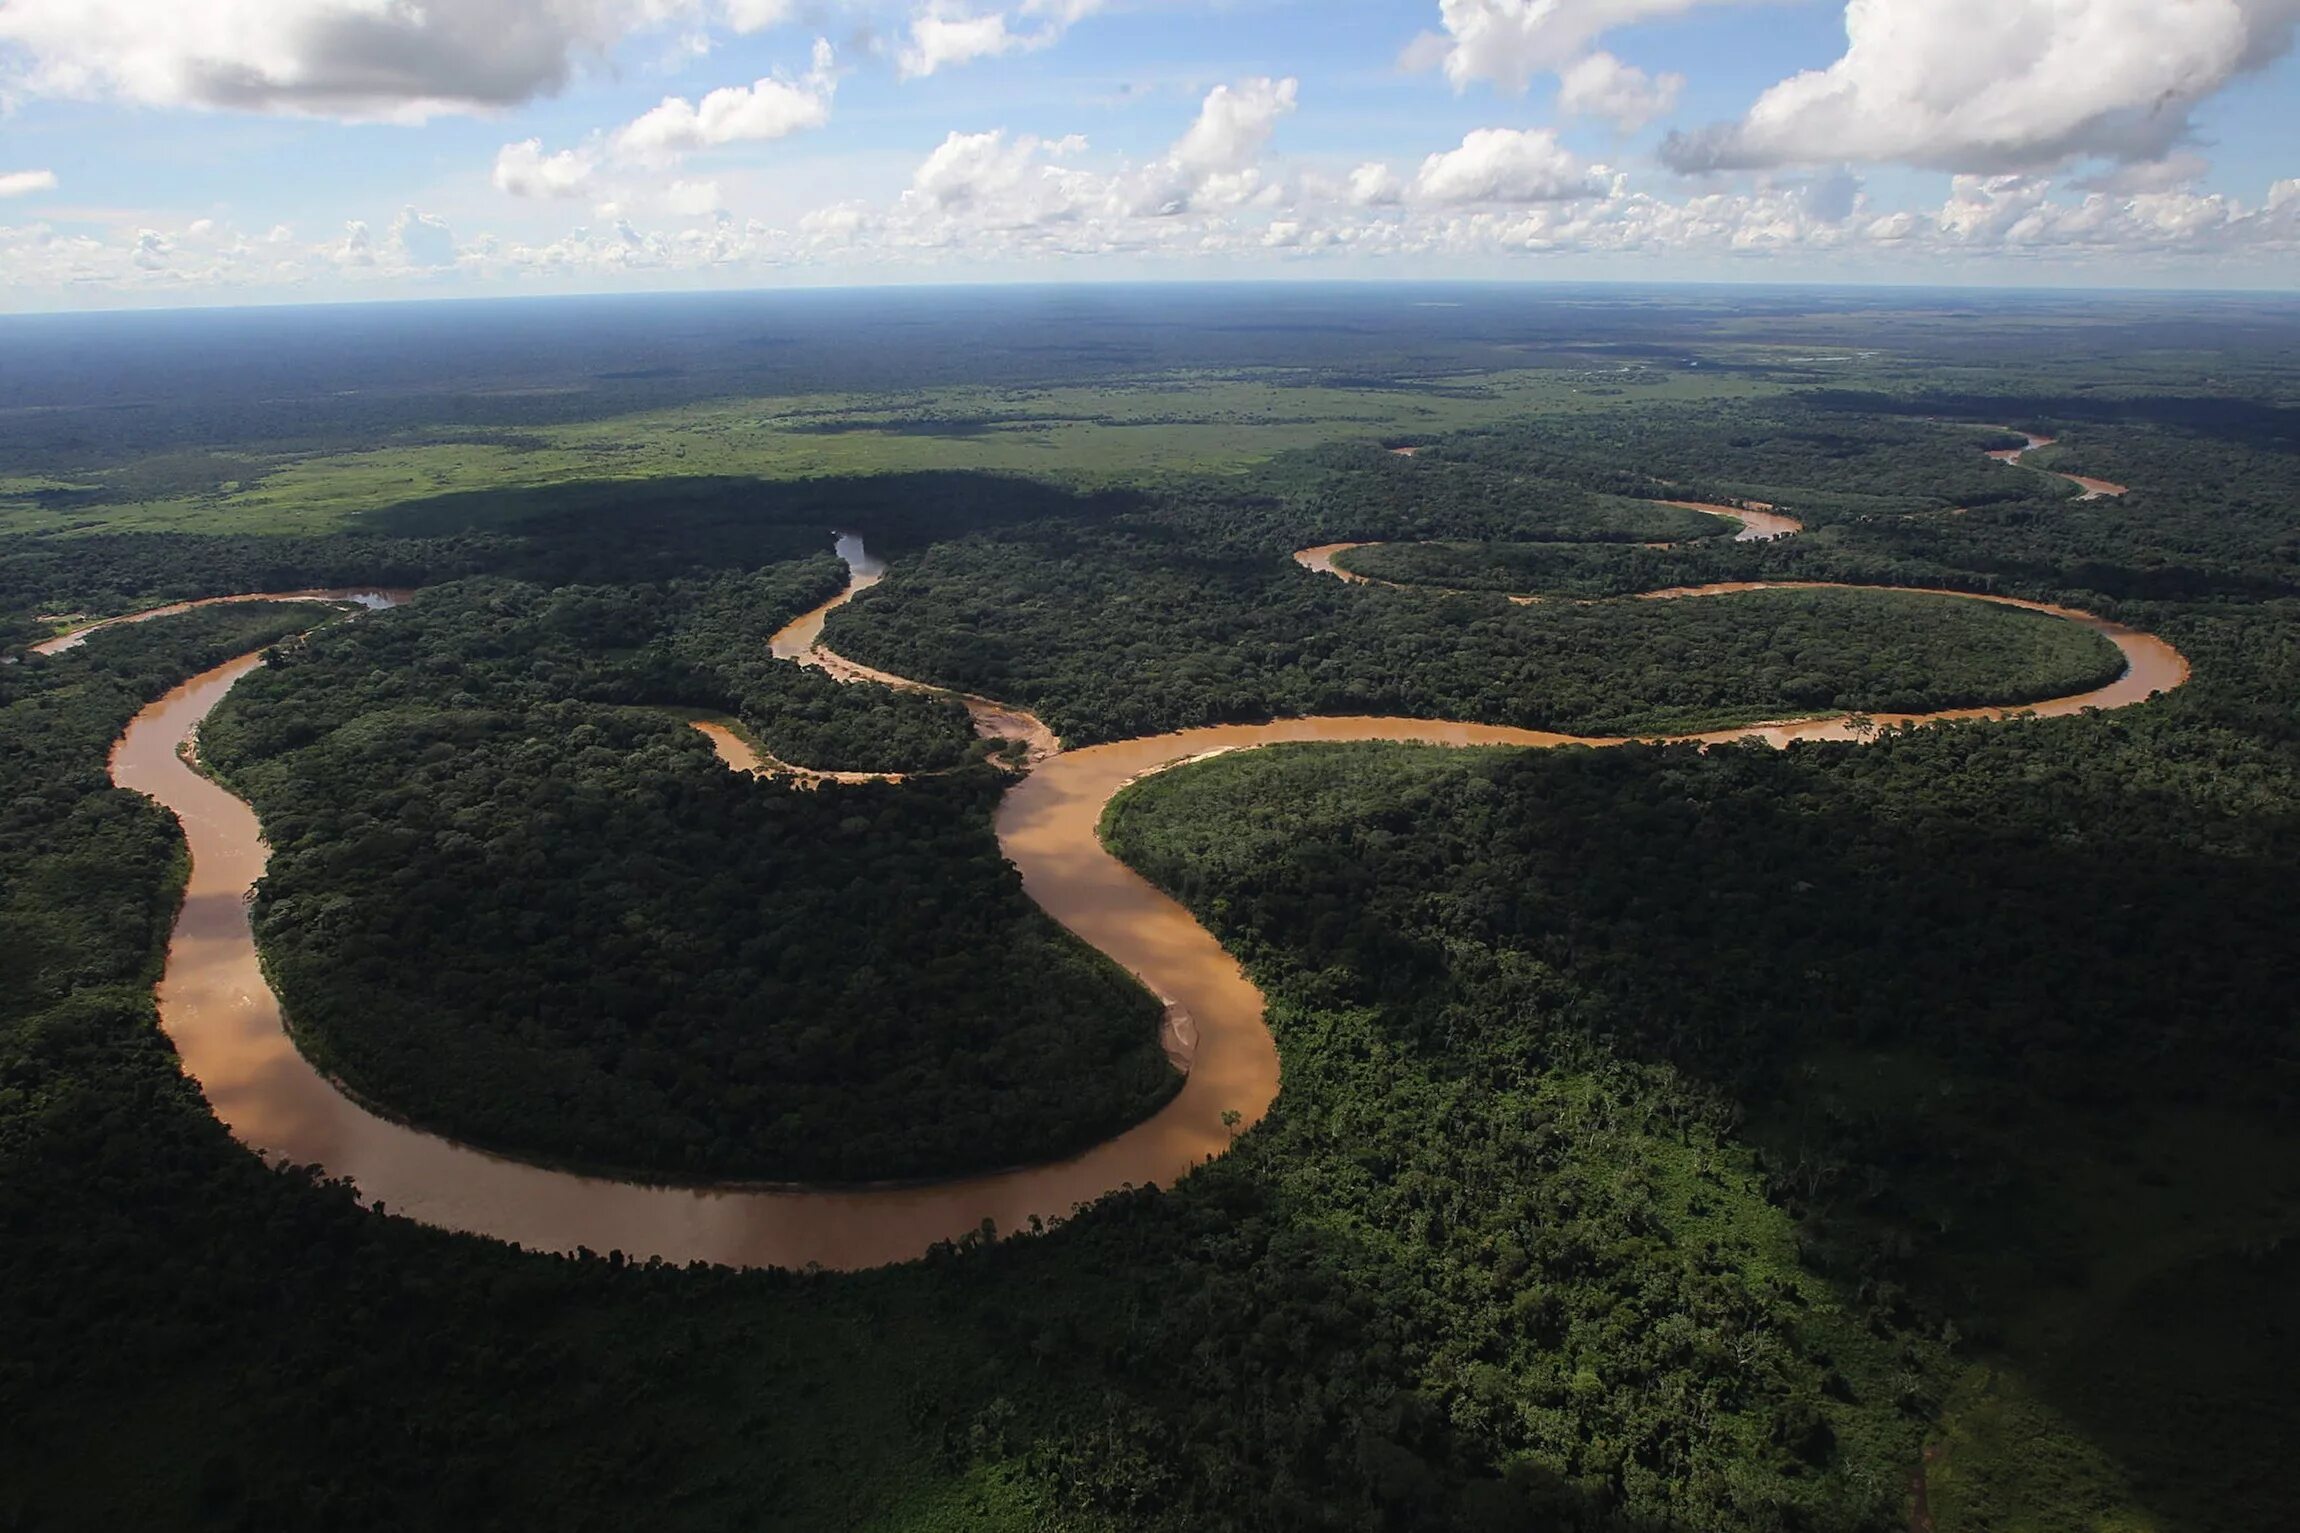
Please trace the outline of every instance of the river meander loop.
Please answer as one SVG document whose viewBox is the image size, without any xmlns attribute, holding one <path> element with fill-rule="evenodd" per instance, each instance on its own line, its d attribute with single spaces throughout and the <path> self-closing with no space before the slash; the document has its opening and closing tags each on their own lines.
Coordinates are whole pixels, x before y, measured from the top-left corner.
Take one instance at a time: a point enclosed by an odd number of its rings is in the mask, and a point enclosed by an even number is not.
<svg viewBox="0 0 2300 1533">
<path fill-rule="evenodd" d="M 181 760 L 180 748 L 261 654 L 250 654 L 196 677 L 140 712 L 113 749 L 112 781 L 163 803 L 182 821 L 193 867 L 157 994 L 160 1019 L 187 1069 L 236 1138 L 263 1153 L 354 1180 L 364 1197 L 421 1222 L 546 1250 L 588 1249 L 684 1263 L 857 1269 L 903 1261 L 989 1226 L 1003 1233 L 1058 1219 L 1124 1185 L 1171 1185 L 1263 1117 L 1280 1088 L 1279 1053 L 1264 1020 L 1265 998 L 1205 927 L 1103 848 L 1096 829 L 1111 797 L 1137 777 L 1210 754 L 1287 742 L 1405 741 L 1452 746 L 1609 746 L 1626 742 L 1431 719 L 1315 718 L 1208 727 L 1064 752 L 1034 716 L 988 699 L 965 698 L 983 733 L 1022 740 L 1033 766 L 1007 791 L 996 812 L 996 838 L 1033 899 L 1065 927 L 1142 978 L 1169 1006 L 1169 1051 L 1189 1067 L 1183 1090 L 1149 1120 L 1061 1162 L 923 1186 L 654 1187 L 553 1170 L 481 1151 L 386 1119 L 355 1102 L 310 1065 L 289 1039 L 250 932 L 249 897 L 267 856 L 253 809 Z M 2095 628 L 2125 654 L 2125 675 L 2100 690 L 2022 707 L 1874 718 L 1873 726 L 2128 707 L 2187 680 L 2187 662 L 2166 642 L 2084 613 L 2004 598 L 1932 591 L 1944 599 L 1990 601 L 2043 612 Z M 822 618 L 884 572 L 848 538 L 849 590 L 775 636 L 776 652 L 847 679 L 921 685 L 858 666 L 821 647 Z M 1696 742 L 1870 738 L 1844 719 L 1817 719 L 1673 737 Z M 1713 598 L 1760 587 L 1737 585 L 1652 594 Z M 712 738 L 731 765 L 756 767 L 730 751 L 724 730 Z M 1329 551 L 1309 550 L 1296 558 L 1331 571 Z"/>
</svg>

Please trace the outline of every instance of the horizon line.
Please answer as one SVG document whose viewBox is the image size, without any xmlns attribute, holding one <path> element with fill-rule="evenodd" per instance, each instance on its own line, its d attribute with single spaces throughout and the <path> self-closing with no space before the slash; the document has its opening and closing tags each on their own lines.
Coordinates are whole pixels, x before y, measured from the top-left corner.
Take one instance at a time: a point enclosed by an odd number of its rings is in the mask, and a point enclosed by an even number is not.
<svg viewBox="0 0 2300 1533">
<path fill-rule="evenodd" d="M 1863 292 L 2103 299 L 2186 298 L 2210 300 L 2300 300 L 2300 287 L 2206 287 L 1897 281 L 1847 279 L 1376 277 L 1347 276 L 984 278 L 935 281 L 860 282 L 750 287 L 680 287 L 584 290 L 567 292 L 411 293 L 339 298 L 279 297 L 230 302 L 112 304 L 75 308 L 0 308 L 0 323 L 89 318 L 222 314 L 255 311 L 335 310 L 679 299 L 792 298 L 967 291 L 1070 291 L 1144 289 L 1406 289 L 1686 291 Z"/>
</svg>

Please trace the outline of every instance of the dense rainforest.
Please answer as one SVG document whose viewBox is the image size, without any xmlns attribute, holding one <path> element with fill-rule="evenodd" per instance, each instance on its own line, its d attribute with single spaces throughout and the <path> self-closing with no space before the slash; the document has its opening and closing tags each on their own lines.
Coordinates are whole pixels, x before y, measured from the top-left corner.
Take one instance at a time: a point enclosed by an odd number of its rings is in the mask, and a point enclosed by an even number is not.
<svg viewBox="0 0 2300 1533">
<path fill-rule="evenodd" d="M 1349 549 L 1334 559 L 1337 569 L 1372 580 L 1411 586 L 1593 599 L 1664 588 L 1678 562 L 1665 559 L 1668 550 L 1600 544 L 1501 541 L 1479 542 L 1416 541 L 1375 543 Z"/>
<path fill-rule="evenodd" d="M 1214 558 L 1150 527 L 1045 524 L 943 544 L 896 570 L 882 590 L 831 616 L 827 641 L 867 665 L 1027 705 L 1073 744 L 1297 713 L 1455 717 L 1589 735 L 1686 730 L 1825 712 L 1913 711 L 2031 701 L 2082 691 L 2116 677 L 2123 661 L 2097 634 L 2014 609 L 1886 593 L 1794 590 L 1686 602 L 1514 605 L 1500 596 L 1355 589 L 1280 556 Z"/>
<path fill-rule="evenodd" d="M 2294 741 L 2245 738 L 2204 698 L 2141 720 L 2102 715 L 2007 731 L 1924 729 L 1866 747 L 1454 752 L 1396 746 L 1288 747 L 1230 757 L 1138 785 L 1112 811 L 1111 845 L 1212 922 L 1271 988 L 1281 1024 L 1355 1013 L 1384 1073 L 1449 1083 L 1444 1120 L 1456 1141 L 1547 1105 L 1565 1079 L 1603 1103 L 1595 1121 L 1666 1124 L 1665 1139 L 1746 1144 L 1793 1256 L 1772 1270 L 1834 1296 L 1760 1290 L 1776 1346 L 1826 1333 L 1842 1303 L 1869 1338 L 1897 1337 L 1899 1408 L 1950 1423 L 1932 1495 L 1944 1526 L 1973 1526 L 2026 1496 L 2036 1525 L 2097 1526 L 2123 1493 L 2156 1509 L 2167 1527 L 2268 1528 L 2300 1489 L 2277 1443 L 2292 1425 L 2283 1374 L 2300 1356 L 2278 1289 L 2300 1273 L 2280 1235 L 2300 1209 L 2294 994 L 2300 933 L 2280 889 L 2300 842 L 2289 805 L 2300 764 Z M 1574 1461 L 1540 1433 L 1567 1371 L 1621 1311 L 1592 1276 L 1592 1252 L 1543 1245 L 1536 1324 L 1479 1331 L 1498 1449 Z M 1688 1171 L 1675 1152 L 1614 1144 L 1605 1203 L 1644 1202 L 1665 1250 L 1708 1249 L 1739 1188 Z M 1489 1230 L 1488 1261 L 1559 1239 L 1555 1215 Z M 1449 1206 L 1433 1174 L 1425 1218 L 1447 1233 L 1498 1205 Z M 1318 1126 L 1345 1158 L 1372 1119 L 1333 1117 Z M 2289 687 L 2295 657 L 2239 642 Z M 1596 1378 L 1613 1379 L 1624 1342 L 1589 1353 Z M 1289 1099 L 1314 1120 L 1323 1104 L 1290 1072 Z M 1333 1217 L 1363 1207 L 1363 1183 L 1335 1196 Z M 2164 1264 L 2136 1283 L 2133 1242 Z M 1284 1033 L 1287 1060 L 1326 1057 Z M 2022 1441 L 2010 1462 L 1988 1456 L 2005 1436 Z M 1380 1092 L 1376 1116 L 1416 1108 Z M 2166 1303 L 2188 1281 L 2213 1297 Z"/>
<path fill-rule="evenodd" d="M 104 749 L 142 699 L 207 663 L 310 624 L 311 609 L 223 608 L 104 633 L 73 655 L 0 667 L 9 961 L 26 967 L 0 995 L 0 1526 L 802 1528 L 1900 1530 L 1921 1472 L 1938 1529 L 2256 1533 L 2288 1516 L 2300 1213 L 2289 870 L 2300 841 L 2300 604 L 2293 600 L 2294 446 L 2283 425 L 2129 401 L 2112 434 L 2062 393 L 2008 388 L 1980 397 L 1811 398 L 1715 411 L 1713 443 L 1656 434 L 1655 467 L 1808 514 L 1816 531 L 1778 543 L 1594 551 L 1665 561 L 1603 592 L 1735 577 L 1907 581 L 2071 600 L 2164 634 L 2196 663 L 2191 685 L 2144 707 L 2095 717 L 1918 731 L 1857 748 L 1475 752 L 1317 746 L 1231 756 L 1146 780 L 1113 809 L 1111 844 L 1201 914 L 1269 990 L 1286 1087 L 1270 1117 L 1174 1189 L 1124 1191 L 1054 1229 L 855 1276 L 674 1270 L 608 1253 L 553 1258 L 419 1227 L 234 1145 L 176 1066 L 144 992 L 166 930 L 176 842 L 158 811 L 103 784 Z M 412 983 L 508 984 L 526 902 L 548 899 L 544 955 L 703 995 L 722 975 L 662 955 L 744 920 L 762 985 L 824 985 L 850 958 L 757 924 L 787 893 L 830 921 L 909 920 L 873 965 L 881 987 L 924 986 L 941 936 L 1028 915 L 987 837 L 993 778 L 945 704 L 860 693 L 785 747 L 957 755 L 947 777 L 809 795 L 727 774 L 667 706 L 742 712 L 756 733 L 813 701 L 757 657 L 758 636 L 836 581 L 824 530 L 860 528 L 897 572 L 832 626 L 839 645 L 917 644 L 931 680 L 971 684 L 974 651 L 929 655 L 922 608 L 960 609 L 959 568 L 991 581 L 968 620 L 1002 675 L 1060 679 L 1073 732 L 1308 703 L 1324 643 L 1338 682 L 1481 712 L 1523 705 L 1476 674 L 1497 653 L 1588 684 L 1543 702 L 1618 713 L 1775 701 L 1806 664 L 1844 702 L 2100 665 L 2065 629 L 1954 601 L 1756 599 L 1518 610 L 1494 598 L 1359 589 L 1291 567 L 1291 548 L 1354 537 L 1516 544 L 1675 529 L 1560 510 L 1679 491 L 1605 477 L 1614 431 L 1569 415 L 1526 434 L 1430 441 L 1413 460 L 1343 446 L 1151 495 L 1091 498 L 982 480 L 946 502 L 909 484 L 671 494 L 603 486 L 581 505 L 421 505 L 289 556 L 357 560 L 399 544 L 452 547 L 410 609 L 325 628 L 244 683 L 208 748 L 265 810 L 278 854 L 261 910 L 273 963 L 327 987 L 380 956 L 401 1025 Z M 174 539 L 38 538 L 0 544 L 16 618 L 258 585 L 263 548 Z M 2134 485 L 2128 501 L 2080 503 L 1927 414 L 2061 434 L 2060 463 Z M 678 1107 L 681 1085 L 603 1004 L 583 1022 L 625 1103 Z M 1874 456 L 1835 468 L 1788 435 L 1824 419 L 1846 444 L 1889 413 Z M 400 903 L 357 904 L 361 883 L 467 902 L 471 931 Z M 1935 459 L 1973 463 L 1942 495 L 1870 473 Z M 920 1038 L 975 998 L 915 990 Z M 759 1047 L 735 1007 L 694 1048 Z M 912 912 L 933 878 L 979 894 Z M 1671 694 L 1684 678 L 1774 691 Z M 1190 622 L 1220 642 L 1181 664 Z M 642 910 L 644 930 L 582 926 Z"/>
</svg>

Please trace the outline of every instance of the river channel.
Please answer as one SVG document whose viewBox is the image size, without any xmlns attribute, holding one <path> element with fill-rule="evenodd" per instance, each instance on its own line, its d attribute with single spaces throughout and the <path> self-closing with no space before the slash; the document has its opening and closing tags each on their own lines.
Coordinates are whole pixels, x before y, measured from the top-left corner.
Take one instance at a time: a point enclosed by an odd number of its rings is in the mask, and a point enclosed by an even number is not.
<svg viewBox="0 0 2300 1533">
<path fill-rule="evenodd" d="M 1111 797 L 1140 776 L 1210 754 L 1287 742 L 1393 741 L 1534 747 L 1625 743 L 1420 718 L 1317 718 L 1210 727 L 1064 752 L 1027 712 L 970 698 L 984 731 L 1025 737 L 1034 766 L 1009 789 L 996 812 L 996 837 L 1031 897 L 1056 920 L 1139 976 L 1168 1006 L 1170 1054 L 1188 1063 L 1184 1089 L 1148 1121 L 1062 1162 L 923 1186 L 685 1188 L 641 1185 L 553 1170 L 483 1152 L 389 1120 L 350 1098 L 303 1057 L 287 1034 L 251 935 L 248 898 L 267 858 L 257 818 L 245 803 L 186 764 L 181 749 L 234 684 L 261 662 L 249 654 L 197 677 L 141 711 L 114 748 L 110 769 L 117 785 L 151 796 L 180 818 L 193 868 L 158 992 L 159 1017 L 189 1073 L 236 1137 L 260 1152 L 353 1179 L 366 1199 L 426 1223 L 549 1250 L 618 1250 L 636 1259 L 850 1269 L 900 1262 L 989 1224 L 1001 1233 L 1056 1219 L 1124 1185 L 1170 1185 L 1262 1118 L 1280 1088 L 1280 1058 L 1264 1019 L 1265 998 L 1205 927 L 1103 849 L 1096 828 Z M 1993 718 L 2130 706 L 2186 680 L 2187 662 L 2164 641 L 2083 613 L 1996 598 L 1932 592 L 1946 599 L 2003 601 L 2085 624 L 2110 637 L 2127 659 L 2125 675 L 2104 689 L 2023 707 L 1962 710 L 1927 718 Z M 878 679 L 821 647 L 822 618 L 885 574 L 851 535 L 839 542 L 853 575 L 848 591 L 774 637 L 777 655 Z M 1699 741 L 1867 738 L 1835 717 L 1676 737 Z M 730 732 L 712 736 L 730 766 L 757 768 Z M 1655 595 L 1724 598 L 1758 587 L 1733 585 Z M 1326 550 L 1296 557 L 1336 575 Z M 1921 720 L 1880 715 L 1876 727 Z"/>
</svg>

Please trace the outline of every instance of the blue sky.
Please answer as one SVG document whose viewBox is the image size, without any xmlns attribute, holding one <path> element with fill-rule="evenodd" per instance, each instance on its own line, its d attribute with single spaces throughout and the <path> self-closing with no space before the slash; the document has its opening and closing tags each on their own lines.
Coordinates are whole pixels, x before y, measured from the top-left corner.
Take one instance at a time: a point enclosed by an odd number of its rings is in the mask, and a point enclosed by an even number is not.
<svg viewBox="0 0 2300 1533">
<path fill-rule="evenodd" d="M 855 282 L 1268 276 L 1891 281 L 2292 288 L 2300 263 L 2299 0 L 806 0 L 0 0 L 0 306 L 27 308 Z"/>
</svg>

